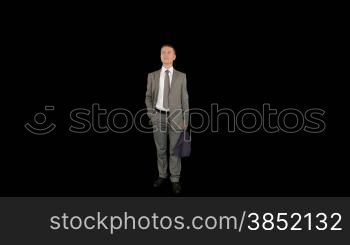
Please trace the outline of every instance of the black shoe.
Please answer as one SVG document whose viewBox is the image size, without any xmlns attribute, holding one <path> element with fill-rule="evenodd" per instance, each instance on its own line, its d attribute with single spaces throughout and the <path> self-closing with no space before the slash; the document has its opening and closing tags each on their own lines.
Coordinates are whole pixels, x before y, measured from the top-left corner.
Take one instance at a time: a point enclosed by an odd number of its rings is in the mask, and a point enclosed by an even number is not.
<svg viewBox="0 0 350 245">
<path fill-rule="evenodd" d="M 157 188 L 158 187 L 159 187 L 165 183 L 166 179 L 166 178 L 157 177 L 159 178 L 154 182 L 153 187 Z"/>
<path fill-rule="evenodd" d="M 173 182 L 172 185 L 173 193 L 176 194 L 180 194 L 181 192 L 181 184 L 178 182 Z"/>
</svg>

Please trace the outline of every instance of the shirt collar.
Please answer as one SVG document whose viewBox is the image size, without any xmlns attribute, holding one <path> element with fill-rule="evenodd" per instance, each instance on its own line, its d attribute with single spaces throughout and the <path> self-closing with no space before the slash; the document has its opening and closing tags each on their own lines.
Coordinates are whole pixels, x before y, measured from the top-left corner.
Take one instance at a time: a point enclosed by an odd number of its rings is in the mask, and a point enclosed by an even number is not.
<svg viewBox="0 0 350 245">
<path fill-rule="evenodd" d="M 162 66 L 161 72 L 164 73 L 167 69 L 168 68 L 166 68 Z M 169 68 L 168 69 L 170 72 L 172 74 L 174 69 L 173 66 Z"/>
</svg>

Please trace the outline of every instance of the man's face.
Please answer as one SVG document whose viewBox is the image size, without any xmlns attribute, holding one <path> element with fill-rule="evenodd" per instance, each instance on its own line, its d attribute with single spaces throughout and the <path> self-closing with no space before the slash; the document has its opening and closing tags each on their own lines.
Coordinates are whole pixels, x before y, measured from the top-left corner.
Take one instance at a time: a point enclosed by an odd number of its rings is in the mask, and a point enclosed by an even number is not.
<svg viewBox="0 0 350 245">
<path fill-rule="evenodd" d="M 172 65 L 173 62 L 176 58 L 175 52 L 173 48 L 165 46 L 161 50 L 161 60 L 164 66 L 165 65 Z"/>
</svg>

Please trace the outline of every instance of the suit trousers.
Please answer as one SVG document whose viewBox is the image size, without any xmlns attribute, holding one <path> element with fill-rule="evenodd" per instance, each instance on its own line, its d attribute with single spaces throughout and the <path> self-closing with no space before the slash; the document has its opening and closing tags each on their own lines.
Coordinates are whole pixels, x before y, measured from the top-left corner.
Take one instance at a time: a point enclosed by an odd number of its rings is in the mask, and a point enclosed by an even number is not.
<svg viewBox="0 0 350 245">
<path fill-rule="evenodd" d="M 170 178 L 171 182 L 178 182 L 180 178 L 181 166 L 181 158 L 175 155 L 175 146 L 178 141 L 181 134 L 181 130 L 177 130 L 170 126 L 168 118 L 168 114 L 164 113 L 157 112 L 152 121 L 153 125 L 153 134 L 156 147 L 157 151 L 157 163 L 158 167 L 159 177 L 164 178 L 168 178 L 168 167 L 169 165 Z M 168 159 L 168 138 L 169 140 L 169 162 Z"/>
</svg>

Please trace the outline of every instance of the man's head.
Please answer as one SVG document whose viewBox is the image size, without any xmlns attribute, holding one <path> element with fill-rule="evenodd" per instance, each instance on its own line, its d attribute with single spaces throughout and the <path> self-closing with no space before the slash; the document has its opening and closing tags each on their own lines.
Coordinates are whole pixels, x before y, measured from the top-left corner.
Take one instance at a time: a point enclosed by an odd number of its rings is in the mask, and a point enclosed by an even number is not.
<svg viewBox="0 0 350 245">
<path fill-rule="evenodd" d="M 168 67 L 172 66 L 173 65 L 173 61 L 176 59 L 176 55 L 175 50 L 173 46 L 169 44 L 166 44 L 161 47 L 161 55 L 160 55 L 163 66 Z"/>
</svg>

